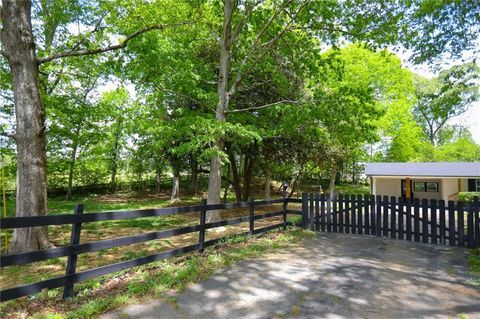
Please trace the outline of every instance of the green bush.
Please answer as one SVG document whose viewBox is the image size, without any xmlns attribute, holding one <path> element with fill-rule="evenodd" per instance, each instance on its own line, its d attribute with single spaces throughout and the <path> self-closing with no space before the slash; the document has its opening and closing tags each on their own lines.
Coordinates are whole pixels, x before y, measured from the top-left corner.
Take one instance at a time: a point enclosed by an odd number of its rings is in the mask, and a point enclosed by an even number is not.
<svg viewBox="0 0 480 319">
<path fill-rule="evenodd" d="M 460 192 L 459 195 L 459 201 L 466 202 L 473 202 L 474 197 L 480 197 L 480 192 Z"/>
</svg>

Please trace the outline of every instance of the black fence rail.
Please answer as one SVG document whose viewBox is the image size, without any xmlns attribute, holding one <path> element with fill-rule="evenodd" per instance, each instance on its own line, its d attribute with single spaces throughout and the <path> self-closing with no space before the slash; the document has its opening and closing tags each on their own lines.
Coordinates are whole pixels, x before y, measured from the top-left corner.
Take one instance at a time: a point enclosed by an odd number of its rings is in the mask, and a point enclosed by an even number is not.
<svg viewBox="0 0 480 319">
<path fill-rule="evenodd" d="M 284 197 L 279 199 L 229 203 L 209 205 L 203 199 L 200 205 L 115 212 L 92 213 L 84 214 L 82 204 L 77 205 L 73 215 L 57 215 L 4 218 L 0 219 L 0 230 L 55 225 L 72 225 L 70 244 L 62 247 L 20 254 L 4 255 L 0 257 L 0 267 L 19 265 L 68 256 L 65 276 L 58 277 L 22 286 L 10 288 L 0 291 L 0 301 L 5 301 L 37 293 L 45 289 L 64 287 L 63 298 L 72 298 L 74 284 L 85 280 L 161 260 L 166 258 L 196 251 L 202 252 L 207 247 L 214 245 L 227 237 L 205 240 L 205 233 L 208 229 L 248 222 L 250 231 L 236 235 L 257 234 L 288 226 L 287 215 L 301 215 L 302 228 L 320 231 L 346 233 L 384 237 L 420 242 L 473 248 L 480 247 L 480 218 L 478 197 L 471 203 L 418 200 L 405 201 L 401 198 L 366 195 L 348 195 L 302 194 L 302 199 L 288 199 Z M 129 219 L 190 213 L 199 212 L 199 224 L 86 243 L 80 243 L 82 223 Z M 198 231 L 198 243 L 153 254 L 148 256 L 137 258 L 79 272 L 75 271 L 79 254 L 95 252 L 106 249 L 166 238 Z M 209 223 L 206 223 L 206 215 L 209 210 L 249 208 L 249 215 Z M 282 203 L 281 210 L 255 215 L 255 207 Z M 282 222 L 260 228 L 255 228 L 255 221 L 282 216 Z M 289 203 L 301 203 L 301 210 L 287 209 Z"/>
<path fill-rule="evenodd" d="M 206 200 L 202 200 L 201 205 L 115 212 L 91 213 L 83 214 L 83 204 L 77 204 L 73 215 L 52 215 L 44 216 L 4 218 L 0 219 L 0 230 L 19 228 L 72 224 L 70 244 L 66 246 L 19 254 L 3 255 L 0 258 L 1 267 L 26 264 L 55 258 L 68 256 L 65 276 L 58 277 L 22 286 L 10 288 L 0 291 L 0 301 L 5 301 L 37 293 L 46 288 L 53 288 L 64 287 L 63 298 L 72 298 L 74 284 L 85 280 L 161 260 L 166 258 L 196 251 L 202 252 L 205 248 L 213 245 L 227 237 L 205 241 L 205 230 L 223 226 L 249 222 L 249 231 L 238 235 L 253 234 L 258 234 L 278 228 L 287 227 L 287 214 L 301 215 L 301 211 L 286 209 L 289 201 L 284 195 L 283 199 L 266 200 L 241 202 L 207 205 Z M 189 213 L 199 212 L 199 224 L 129 236 L 86 243 L 80 243 L 81 229 L 83 223 L 111 220 L 118 220 Z M 78 255 L 97 251 L 185 234 L 193 232 L 199 232 L 199 240 L 197 244 L 160 252 L 155 254 L 112 264 L 76 273 Z M 210 223 L 206 223 L 207 211 L 216 210 L 233 209 L 236 208 L 249 208 L 249 215 Z M 278 216 L 283 217 L 281 222 L 263 228 L 255 228 L 255 221 Z M 255 214 L 255 207 L 282 203 L 281 210 L 262 214 Z"/>
<path fill-rule="evenodd" d="M 455 202 L 451 201 L 423 200 L 415 199 L 411 201 L 393 197 L 366 195 L 332 195 L 302 193 L 302 200 L 291 200 L 302 203 L 302 227 L 320 231 L 360 234 L 427 243 L 474 248 L 480 247 L 480 225 L 479 198 L 475 197 L 472 203 Z"/>
</svg>

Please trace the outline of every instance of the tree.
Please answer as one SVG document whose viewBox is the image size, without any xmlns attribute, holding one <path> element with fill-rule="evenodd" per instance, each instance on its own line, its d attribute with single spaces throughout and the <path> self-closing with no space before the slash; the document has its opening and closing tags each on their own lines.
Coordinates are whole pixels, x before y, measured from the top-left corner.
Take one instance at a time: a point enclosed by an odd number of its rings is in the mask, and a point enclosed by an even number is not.
<svg viewBox="0 0 480 319">
<path fill-rule="evenodd" d="M 112 28 L 108 30 L 128 34 L 118 43 L 101 46 L 102 40 L 108 38 L 107 30 L 99 27 L 107 13 L 112 16 L 119 13 L 119 8 L 114 5 L 108 8 L 97 6 L 74 7 L 79 10 L 76 15 L 64 14 L 68 6 L 54 3 L 40 9 L 45 22 L 44 50 L 40 52 L 42 56 L 38 57 L 31 19 L 31 1 L 3 0 L 1 12 L 2 21 L 1 40 L 3 47 L 2 54 L 8 61 L 12 76 L 12 88 L 14 92 L 16 123 L 15 139 L 17 147 L 17 197 L 16 216 L 46 215 L 47 210 L 46 158 L 45 147 L 45 112 L 40 90 L 39 65 L 67 57 L 91 55 L 123 49 L 133 39 L 151 30 L 161 30 L 166 27 L 165 23 L 156 23 L 145 26 L 143 21 L 126 24 L 128 28 Z M 48 239 L 46 227 L 15 229 L 10 248 L 11 253 L 41 249 L 52 246 Z M 93 29 L 84 34 L 68 37 L 63 37 L 64 43 L 58 46 L 61 50 L 55 50 L 52 45 L 55 40 L 56 32 L 61 25 L 66 29 L 69 21 L 64 21 L 65 16 L 73 20 L 83 17 L 82 24 L 93 26 Z M 91 19 L 90 13 L 99 13 L 100 20 Z M 139 6 L 143 10 L 148 9 L 144 6 Z M 131 18 L 122 20 L 132 22 Z M 172 24 L 178 26 L 178 21 Z M 173 8 L 177 7 L 173 2 Z"/>
<path fill-rule="evenodd" d="M 4 46 L 4 55 L 8 61 L 11 69 L 16 113 L 16 125 L 15 138 L 17 149 L 17 195 L 16 216 L 45 215 L 47 211 L 46 169 L 44 108 L 40 94 L 39 75 L 30 15 L 31 5 L 29 1 L 3 1 L 1 14 L 3 23 L 1 34 L 1 39 Z M 10 252 L 19 252 L 35 250 L 50 247 L 46 227 L 15 229 L 10 247 Z"/>
<path fill-rule="evenodd" d="M 316 162 L 330 168 L 330 180 L 329 193 L 334 194 L 336 177 L 341 165 L 350 159 L 367 143 L 373 143 L 379 139 L 379 127 L 380 119 L 391 106 L 399 101 L 408 97 L 412 91 L 412 83 L 410 72 L 402 68 L 400 60 L 394 55 L 385 51 L 374 52 L 359 44 L 353 44 L 338 50 L 330 50 L 321 57 L 328 62 L 319 67 L 319 76 L 312 78 L 315 116 L 328 135 L 325 141 L 324 152 Z"/>
<path fill-rule="evenodd" d="M 477 101 L 480 96 L 478 83 L 475 83 L 480 74 L 478 66 L 473 62 L 455 66 L 447 70 L 442 71 L 436 78 L 430 80 L 417 76 L 415 80 L 416 84 L 416 94 L 417 100 L 414 110 L 417 120 L 424 130 L 431 144 L 435 146 L 438 142 L 438 136 L 449 120 L 464 113 L 473 102 Z"/>
</svg>

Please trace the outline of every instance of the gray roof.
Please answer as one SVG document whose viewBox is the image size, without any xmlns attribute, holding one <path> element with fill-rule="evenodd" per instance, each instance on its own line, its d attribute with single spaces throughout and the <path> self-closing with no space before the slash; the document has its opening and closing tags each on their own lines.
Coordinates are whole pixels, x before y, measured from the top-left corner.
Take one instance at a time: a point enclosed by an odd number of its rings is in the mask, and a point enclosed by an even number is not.
<svg viewBox="0 0 480 319">
<path fill-rule="evenodd" d="M 427 163 L 367 163 L 366 165 L 365 174 L 371 176 L 423 176 L 446 177 L 480 177 L 480 162 L 429 162 Z"/>
</svg>

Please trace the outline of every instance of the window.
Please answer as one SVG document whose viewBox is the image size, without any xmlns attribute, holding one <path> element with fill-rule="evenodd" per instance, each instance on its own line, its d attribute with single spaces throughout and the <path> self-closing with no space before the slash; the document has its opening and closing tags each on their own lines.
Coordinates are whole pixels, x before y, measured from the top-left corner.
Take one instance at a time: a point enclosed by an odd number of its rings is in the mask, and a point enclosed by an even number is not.
<svg viewBox="0 0 480 319">
<path fill-rule="evenodd" d="M 425 183 L 423 182 L 415 182 L 414 185 L 414 191 L 417 192 L 425 192 Z"/>
<path fill-rule="evenodd" d="M 480 192 L 480 179 L 477 179 L 476 182 L 476 191 L 479 192 Z"/>
<path fill-rule="evenodd" d="M 434 182 L 429 182 L 425 184 L 427 185 L 426 186 L 427 192 L 438 192 L 438 183 Z"/>
</svg>

